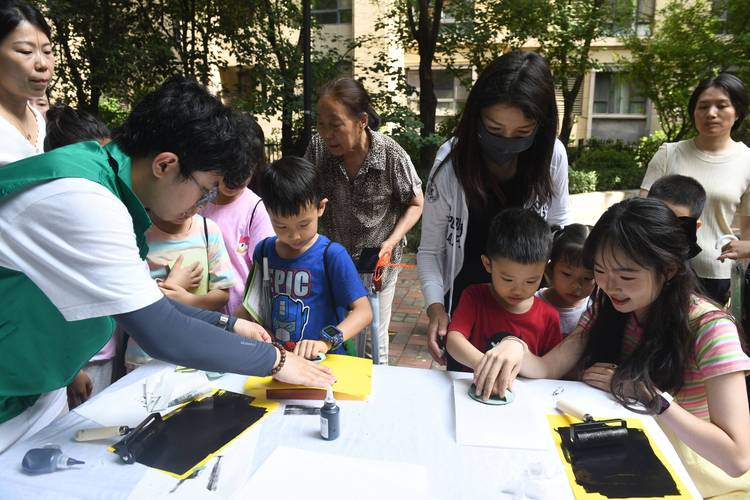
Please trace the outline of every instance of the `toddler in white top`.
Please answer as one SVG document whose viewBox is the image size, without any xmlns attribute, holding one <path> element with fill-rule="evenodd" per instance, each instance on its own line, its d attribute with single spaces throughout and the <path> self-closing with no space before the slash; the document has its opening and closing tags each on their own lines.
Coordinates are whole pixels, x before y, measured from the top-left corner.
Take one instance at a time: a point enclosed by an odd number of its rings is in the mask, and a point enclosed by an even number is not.
<svg viewBox="0 0 750 500">
<path fill-rule="evenodd" d="M 593 270 L 585 267 L 582 260 L 583 245 L 590 231 L 590 227 L 582 224 L 570 224 L 555 233 L 551 255 L 545 274 L 549 287 L 537 291 L 536 295 L 556 308 L 559 312 L 561 332 L 564 337 L 574 330 L 582 313 L 586 310 L 594 285 L 594 279 Z"/>
</svg>

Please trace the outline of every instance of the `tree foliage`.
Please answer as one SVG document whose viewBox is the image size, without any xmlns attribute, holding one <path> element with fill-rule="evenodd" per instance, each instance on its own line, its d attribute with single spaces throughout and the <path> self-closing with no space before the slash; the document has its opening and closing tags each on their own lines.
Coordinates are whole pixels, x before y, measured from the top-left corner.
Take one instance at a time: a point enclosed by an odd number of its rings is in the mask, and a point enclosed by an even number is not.
<svg viewBox="0 0 750 500">
<path fill-rule="evenodd" d="M 643 93 L 654 105 L 662 128 L 669 142 L 685 138 L 691 130 L 691 119 L 686 108 L 691 92 L 699 81 L 728 68 L 731 64 L 732 57 L 725 38 L 719 34 L 720 21 L 711 11 L 711 7 L 706 0 L 672 0 L 659 14 L 661 21 L 652 35 L 645 37 L 631 36 L 626 38 L 626 48 L 630 49 L 630 56 L 621 59 L 622 70 L 629 74 L 632 80 L 639 83 Z"/>
<path fill-rule="evenodd" d="M 568 142 L 574 124 L 573 107 L 582 87 L 584 76 L 599 65 L 592 52 L 592 42 L 617 31 L 632 29 L 637 14 L 630 0 L 488 0 L 480 2 L 458 2 L 450 5 L 457 22 L 447 27 L 442 48 L 450 65 L 455 68 L 463 57 L 480 70 L 506 50 L 524 47 L 532 43 L 538 46 L 539 53 L 548 61 L 556 83 L 563 97 L 563 108 L 560 138 L 563 143 Z"/>
</svg>

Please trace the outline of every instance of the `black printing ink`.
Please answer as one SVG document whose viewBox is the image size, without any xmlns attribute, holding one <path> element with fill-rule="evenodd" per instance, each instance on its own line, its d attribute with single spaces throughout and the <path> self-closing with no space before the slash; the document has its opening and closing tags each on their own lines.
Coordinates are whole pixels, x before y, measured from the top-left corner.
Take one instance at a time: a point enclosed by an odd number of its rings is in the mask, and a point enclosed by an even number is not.
<svg viewBox="0 0 750 500">
<path fill-rule="evenodd" d="M 245 395 L 228 392 L 219 392 L 212 396 L 188 404 L 173 415 L 161 422 L 156 429 L 137 444 L 136 462 L 179 475 L 184 474 L 208 456 L 221 448 L 265 415 L 266 408 L 250 406 L 254 398 Z"/>
<path fill-rule="evenodd" d="M 588 493 L 597 493 L 609 498 L 627 498 L 662 497 L 681 494 L 672 476 L 654 452 L 645 433 L 640 429 L 628 428 L 628 437 L 621 443 L 581 450 L 568 447 L 570 427 L 560 427 L 556 429 L 562 440 L 562 448 L 566 461 L 570 463 L 577 483 Z"/>
</svg>

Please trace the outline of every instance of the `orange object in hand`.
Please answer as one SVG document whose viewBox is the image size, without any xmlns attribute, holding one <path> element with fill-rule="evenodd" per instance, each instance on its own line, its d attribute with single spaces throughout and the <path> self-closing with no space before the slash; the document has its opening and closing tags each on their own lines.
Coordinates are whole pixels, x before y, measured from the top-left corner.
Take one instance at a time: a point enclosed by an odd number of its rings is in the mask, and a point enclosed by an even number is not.
<svg viewBox="0 0 750 500">
<path fill-rule="evenodd" d="M 414 268 L 417 266 L 410 264 L 395 264 L 391 262 L 391 253 L 386 253 L 378 259 L 376 264 L 374 273 L 373 278 L 373 285 L 377 293 L 382 289 L 382 281 L 384 269 L 387 267 L 410 268 Z"/>
</svg>

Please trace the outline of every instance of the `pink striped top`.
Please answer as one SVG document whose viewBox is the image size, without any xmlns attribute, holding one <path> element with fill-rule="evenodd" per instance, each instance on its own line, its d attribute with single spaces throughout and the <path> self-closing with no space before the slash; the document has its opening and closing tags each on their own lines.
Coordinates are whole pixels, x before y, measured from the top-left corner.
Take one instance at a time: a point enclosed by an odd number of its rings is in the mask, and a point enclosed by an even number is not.
<svg viewBox="0 0 750 500">
<path fill-rule="evenodd" d="M 714 377 L 740 371 L 750 371 L 750 359 L 742 350 L 736 326 L 725 313 L 709 302 L 698 296 L 693 296 L 690 307 L 689 319 L 695 327 L 694 334 L 695 342 L 694 351 L 685 370 L 685 385 L 675 396 L 675 401 L 682 407 L 699 418 L 710 420 L 704 381 Z M 631 314 L 626 323 L 622 349 L 622 358 L 630 355 L 639 344 L 643 335 L 643 330 L 637 322 L 635 316 Z M 578 326 L 586 329 L 591 322 L 591 307 L 582 316 Z"/>
</svg>

